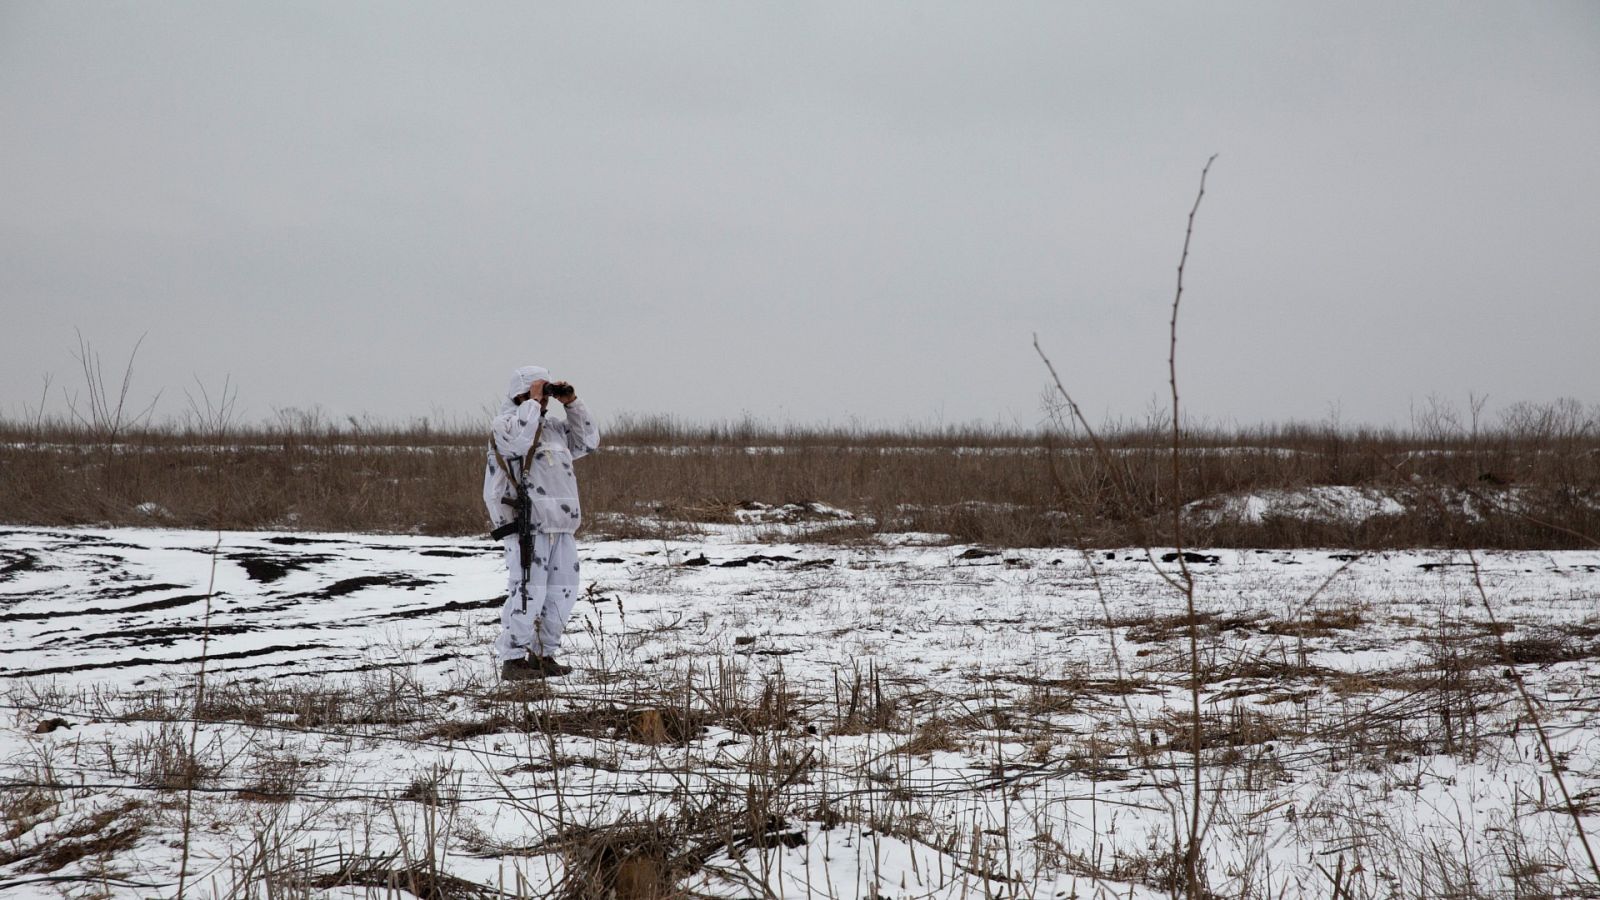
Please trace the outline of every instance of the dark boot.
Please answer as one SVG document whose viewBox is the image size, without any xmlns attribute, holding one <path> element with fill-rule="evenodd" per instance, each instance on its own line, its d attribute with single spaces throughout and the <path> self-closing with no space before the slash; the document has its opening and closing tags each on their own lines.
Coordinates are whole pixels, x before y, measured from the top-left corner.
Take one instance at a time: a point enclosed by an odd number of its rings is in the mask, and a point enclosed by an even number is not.
<svg viewBox="0 0 1600 900">
<path fill-rule="evenodd" d="M 545 677 L 547 673 L 545 669 L 539 662 L 539 658 L 522 658 L 503 661 L 500 672 L 501 680 L 512 681 L 538 680 Z"/>
<path fill-rule="evenodd" d="M 567 675 L 573 671 L 572 667 L 560 663 L 553 657 L 541 656 L 535 658 L 533 665 L 537 665 L 546 677 L 559 677 Z"/>
</svg>

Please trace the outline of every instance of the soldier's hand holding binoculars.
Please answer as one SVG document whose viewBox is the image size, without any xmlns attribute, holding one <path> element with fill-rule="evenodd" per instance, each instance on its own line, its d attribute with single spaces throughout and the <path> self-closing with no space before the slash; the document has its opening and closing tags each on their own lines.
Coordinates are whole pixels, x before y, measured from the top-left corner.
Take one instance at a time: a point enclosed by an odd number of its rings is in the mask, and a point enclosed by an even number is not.
<svg viewBox="0 0 1600 900">
<path fill-rule="evenodd" d="M 565 405 L 570 405 L 576 398 L 575 389 L 566 381 L 545 382 L 543 389 L 544 397 L 557 399 Z"/>
<path fill-rule="evenodd" d="M 549 398 L 554 398 L 558 400 L 564 405 L 570 405 L 576 398 L 575 390 L 567 381 L 558 381 L 552 382 L 540 380 L 530 385 L 528 392 L 515 398 L 519 403 L 525 402 L 529 399 L 537 399 L 541 407 L 545 406 Z"/>
</svg>

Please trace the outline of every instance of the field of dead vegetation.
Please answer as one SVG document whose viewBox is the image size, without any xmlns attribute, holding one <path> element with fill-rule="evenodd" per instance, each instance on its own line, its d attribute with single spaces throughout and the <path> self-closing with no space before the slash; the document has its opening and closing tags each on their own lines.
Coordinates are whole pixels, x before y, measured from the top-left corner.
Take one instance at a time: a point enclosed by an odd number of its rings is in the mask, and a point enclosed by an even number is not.
<svg viewBox="0 0 1600 900">
<path fill-rule="evenodd" d="M 0 816 L 0 894 L 24 897 L 200 897 L 637 898 L 710 897 L 1597 897 L 1600 881 L 1585 843 L 1600 825 L 1600 552 L 1566 551 L 1000 549 L 914 532 L 826 541 L 848 512 L 819 505 L 730 510 L 737 523 L 699 525 L 691 535 L 583 540 L 585 594 L 570 630 L 571 678 L 520 687 L 497 682 L 489 652 L 503 578 L 496 547 L 483 538 L 190 530 L 14 527 L 0 530 Z M 1180 584 L 1186 570 L 1195 587 L 1192 620 Z"/>
<path fill-rule="evenodd" d="M 988 431 L 873 432 L 621 422 L 584 461 L 583 596 L 569 632 L 571 678 L 520 687 L 499 682 L 489 652 L 505 577 L 479 501 L 483 440 L 469 429 L 341 427 L 304 413 L 261 427 L 97 429 L 89 424 L 0 424 L 0 889 L 24 897 L 407 898 L 987 897 L 1600 898 L 1600 693 L 1600 413 L 1561 403 L 1519 407 L 1483 429 L 1437 413 L 1406 433 L 1307 428 L 1222 432 L 1145 428 Z"/>
<path fill-rule="evenodd" d="M 1227 431 L 1197 428 L 1183 431 L 1175 468 L 1170 437 L 1157 424 L 1109 427 L 1094 438 L 1057 416 L 1055 426 L 1025 433 L 971 428 L 888 431 L 772 428 L 751 423 L 692 427 L 665 420 L 624 420 L 604 430 L 601 451 L 579 463 L 589 533 L 618 538 L 689 538 L 709 527 L 770 518 L 816 518 L 815 507 L 843 512 L 815 539 L 841 543 L 914 530 L 997 547 L 1139 546 L 1171 541 L 1171 509 L 1182 508 L 1189 543 L 1212 546 L 1259 547 L 1576 549 L 1593 546 L 1600 529 L 1600 411 L 1560 401 L 1546 406 L 1514 405 L 1492 423 L 1466 426 L 1449 407 L 1437 407 L 1404 431 L 1353 430 L 1327 426 Z M 0 422 L 0 522 L 11 524 L 301 530 L 465 536 L 481 532 L 486 520 L 480 498 L 485 436 L 470 428 L 384 427 L 354 420 L 339 426 L 314 413 L 285 414 L 272 424 L 252 428 L 179 426 L 112 431 L 83 424 Z"/>
</svg>

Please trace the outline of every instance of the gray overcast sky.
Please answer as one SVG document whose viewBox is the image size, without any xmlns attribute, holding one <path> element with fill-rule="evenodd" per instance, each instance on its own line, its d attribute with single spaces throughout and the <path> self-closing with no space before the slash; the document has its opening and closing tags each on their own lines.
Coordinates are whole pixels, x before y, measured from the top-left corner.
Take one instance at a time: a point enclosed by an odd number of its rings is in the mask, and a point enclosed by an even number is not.
<svg viewBox="0 0 1600 900">
<path fill-rule="evenodd" d="M 1045 374 L 1029 344 L 1035 330 L 1089 413 L 1138 417 L 1165 387 L 1166 317 L 1184 222 L 1206 156 L 1220 152 L 1199 217 L 1183 310 L 1179 363 L 1187 411 L 1217 422 L 1322 420 L 1336 404 L 1344 422 L 1401 423 L 1422 397 L 1600 401 L 1600 2 L 881 3 L 43 3 L 0 0 L 0 411 L 36 402 L 43 374 L 76 388 L 74 325 L 116 364 L 144 331 L 134 398 L 167 388 L 158 412 L 181 414 L 184 385 L 233 378 L 250 421 L 291 405 L 386 419 L 477 417 L 517 364 L 541 363 L 577 383 L 598 413 L 663 412 L 698 421 L 753 415 L 778 422 L 1037 422 Z"/>
</svg>

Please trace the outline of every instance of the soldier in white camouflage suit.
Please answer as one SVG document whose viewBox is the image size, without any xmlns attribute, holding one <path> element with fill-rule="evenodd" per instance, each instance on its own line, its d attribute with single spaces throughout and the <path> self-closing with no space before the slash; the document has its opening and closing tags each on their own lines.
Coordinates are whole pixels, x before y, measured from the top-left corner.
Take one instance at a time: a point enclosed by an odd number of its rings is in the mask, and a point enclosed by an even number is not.
<svg viewBox="0 0 1600 900">
<path fill-rule="evenodd" d="M 554 658 L 578 594 L 579 564 L 574 535 L 582 520 L 573 461 L 597 448 L 600 434 L 584 405 L 565 381 L 551 381 L 547 369 L 530 365 L 514 371 L 497 416 L 493 419 L 483 496 L 497 537 L 503 538 L 508 574 L 508 595 L 501 613 L 502 631 L 495 644 L 503 678 L 516 680 L 565 675 L 572 670 Z M 516 512 L 514 478 L 525 485 L 530 499 L 532 540 L 526 580 Z M 545 415 L 552 396 L 564 406 L 565 419 Z"/>
</svg>

